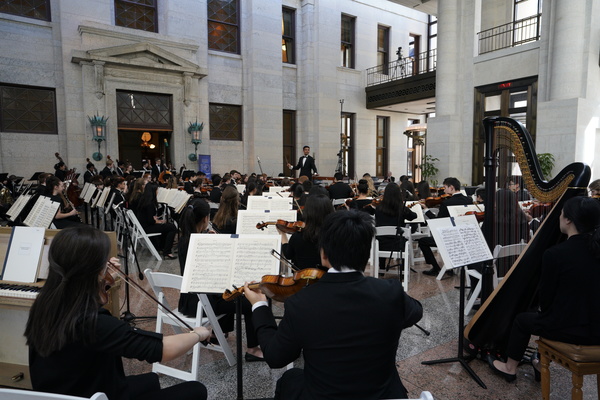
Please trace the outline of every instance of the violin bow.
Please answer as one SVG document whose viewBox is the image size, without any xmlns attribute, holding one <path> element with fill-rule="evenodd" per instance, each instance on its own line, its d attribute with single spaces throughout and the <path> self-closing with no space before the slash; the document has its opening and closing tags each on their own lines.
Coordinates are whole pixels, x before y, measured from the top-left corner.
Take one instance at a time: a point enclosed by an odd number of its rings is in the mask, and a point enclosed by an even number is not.
<svg viewBox="0 0 600 400">
<path fill-rule="evenodd" d="M 135 289 L 140 293 L 160 306 L 164 310 L 168 312 L 171 316 L 177 320 L 181 327 L 194 331 L 194 328 L 192 327 L 186 322 L 176 314 L 168 307 L 153 296 L 149 293 L 136 282 L 130 279 L 128 275 L 123 272 L 111 262 L 109 260 L 108 265 L 110 270 L 116 273 L 128 284 Z M 204 346 L 213 345 L 207 340 L 201 342 Z"/>
<path fill-rule="evenodd" d="M 290 260 L 289 260 L 282 255 L 274 249 L 271 250 L 271 255 L 278 259 L 279 261 L 283 262 L 289 266 L 293 271 L 299 271 L 300 269 Z"/>
</svg>

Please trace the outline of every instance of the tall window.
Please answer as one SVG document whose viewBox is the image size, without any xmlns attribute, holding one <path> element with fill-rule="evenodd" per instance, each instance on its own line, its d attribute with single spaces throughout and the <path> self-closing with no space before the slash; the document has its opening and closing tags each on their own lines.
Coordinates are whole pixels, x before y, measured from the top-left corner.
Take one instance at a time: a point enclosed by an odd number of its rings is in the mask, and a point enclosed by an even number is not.
<svg viewBox="0 0 600 400">
<path fill-rule="evenodd" d="M 0 2 L 0 12 L 10 14 L 31 18 L 50 21 L 50 0 L 5 0 Z"/>
<path fill-rule="evenodd" d="M 513 21 L 517 21 L 534 16 L 542 13 L 542 0 L 514 0 L 514 8 Z"/>
<path fill-rule="evenodd" d="M 157 13 L 157 0 L 115 0 L 115 22 L 117 26 L 121 26 L 136 29 L 152 32 L 158 32 Z"/>
<path fill-rule="evenodd" d="M 377 48 L 377 65 L 381 67 L 381 73 L 388 75 L 389 53 L 389 34 L 391 28 L 379 25 L 378 27 Z"/>
<path fill-rule="evenodd" d="M 288 8 L 284 7 L 282 11 L 282 62 L 287 63 L 294 64 L 295 62 L 295 10 Z"/>
<path fill-rule="evenodd" d="M 239 0 L 208 0 L 208 45 L 209 49 L 238 54 L 240 53 L 240 28 L 239 24 L 240 20 Z"/>
<path fill-rule="evenodd" d="M 173 130 L 172 113 L 172 95 L 150 93 L 127 91 L 117 91 L 117 117 L 119 129 L 130 128 L 136 128 L 169 130 Z"/>
<path fill-rule="evenodd" d="M 411 65 L 412 75 L 418 75 L 420 68 L 419 62 L 420 50 L 420 35 L 410 34 L 409 49 L 408 57 L 411 59 Z"/>
<path fill-rule="evenodd" d="M 291 110 L 283 110 L 283 150 L 282 171 L 285 171 L 285 173 L 289 174 L 289 169 L 287 166 L 288 162 L 294 164 L 294 160 L 296 152 L 296 118 L 295 111 Z"/>
<path fill-rule="evenodd" d="M 437 30 L 438 26 L 437 17 L 429 15 L 428 18 L 429 22 L 428 23 L 428 41 L 427 52 L 428 52 L 426 65 L 427 71 L 432 71 L 435 66 L 433 63 L 433 58 L 436 53 L 437 47 Z"/>
<path fill-rule="evenodd" d="M 377 121 L 376 154 L 376 175 L 379 177 L 385 177 L 388 170 L 388 162 L 389 156 L 388 152 L 389 134 L 389 117 L 378 116 Z"/>
<path fill-rule="evenodd" d="M 210 134 L 211 140 L 242 140 L 242 121 L 241 106 L 233 105 L 210 103 L 209 108 Z"/>
<path fill-rule="evenodd" d="M 355 39 L 355 18 L 347 15 L 342 15 L 341 20 L 341 66 L 349 68 L 355 68 L 355 63 L 354 61 L 355 55 L 354 43 Z"/>
<path fill-rule="evenodd" d="M 54 89 L 0 85 L 0 132 L 18 132 L 52 134 L 57 134 L 56 113 L 56 102 Z"/>
<path fill-rule="evenodd" d="M 342 113 L 342 130 L 341 135 L 342 147 L 342 159 L 344 172 L 351 178 L 355 177 L 354 154 L 353 137 L 355 118 L 355 114 L 351 113 Z"/>
</svg>

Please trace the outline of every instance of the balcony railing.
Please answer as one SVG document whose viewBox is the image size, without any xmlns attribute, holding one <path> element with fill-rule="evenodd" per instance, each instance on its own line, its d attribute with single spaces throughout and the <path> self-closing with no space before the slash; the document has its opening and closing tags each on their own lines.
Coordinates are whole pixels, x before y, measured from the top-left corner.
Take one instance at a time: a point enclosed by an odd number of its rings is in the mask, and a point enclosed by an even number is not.
<svg viewBox="0 0 600 400">
<path fill-rule="evenodd" d="M 478 33 L 479 49 L 479 55 L 494 51 L 524 44 L 530 42 L 540 40 L 541 14 L 495 27 Z"/>
<path fill-rule="evenodd" d="M 429 72 L 434 71 L 436 67 L 436 48 L 427 52 L 420 53 L 416 59 L 409 57 L 399 59 L 386 64 L 379 65 L 366 70 L 367 76 L 367 87 L 406 78 L 412 76 Z"/>
</svg>

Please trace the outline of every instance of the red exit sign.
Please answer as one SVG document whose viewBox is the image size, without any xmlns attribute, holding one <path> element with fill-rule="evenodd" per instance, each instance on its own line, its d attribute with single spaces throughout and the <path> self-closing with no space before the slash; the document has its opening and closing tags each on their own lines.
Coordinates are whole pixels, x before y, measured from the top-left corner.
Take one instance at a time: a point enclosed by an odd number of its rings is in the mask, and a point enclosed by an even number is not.
<svg viewBox="0 0 600 400">
<path fill-rule="evenodd" d="M 501 89 L 510 88 L 512 86 L 512 82 L 509 82 L 505 83 L 499 84 L 499 88 Z"/>
</svg>

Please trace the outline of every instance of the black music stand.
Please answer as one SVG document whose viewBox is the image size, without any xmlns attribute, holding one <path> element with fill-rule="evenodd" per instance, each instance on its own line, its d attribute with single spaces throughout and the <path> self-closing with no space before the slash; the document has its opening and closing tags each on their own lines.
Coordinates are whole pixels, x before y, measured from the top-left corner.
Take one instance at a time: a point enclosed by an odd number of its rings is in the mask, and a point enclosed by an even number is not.
<svg viewBox="0 0 600 400">
<path fill-rule="evenodd" d="M 458 353 L 456 357 L 421 362 L 424 365 L 430 365 L 454 362 L 459 362 L 462 366 L 469 374 L 482 388 L 487 389 L 486 385 L 483 382 L 467 363 L 474 359 L 474 356 L 465 357 L 463 349 L 464 325 L 465 290 L 465 268 L 468 266 L 461 266 L 460 278 L 460 289 L 459 312 L 458 346 Z"/>
</svg>

